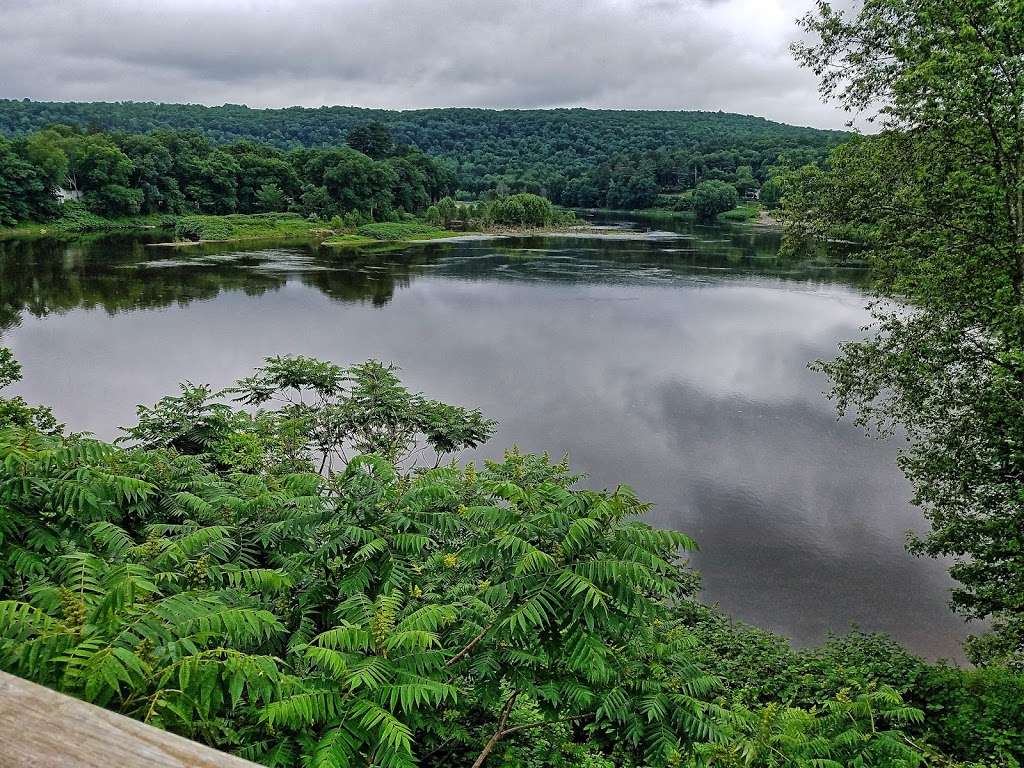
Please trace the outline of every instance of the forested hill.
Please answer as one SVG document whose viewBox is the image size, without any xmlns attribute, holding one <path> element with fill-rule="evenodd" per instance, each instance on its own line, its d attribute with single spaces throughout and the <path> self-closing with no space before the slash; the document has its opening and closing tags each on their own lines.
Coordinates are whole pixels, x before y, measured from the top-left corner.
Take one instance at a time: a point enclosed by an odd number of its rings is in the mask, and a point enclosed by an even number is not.
<svg viewBox="0 0 1024 768">
<path fill-rule="evenodd" d="M 219 144 L 251 139 L 285 148 L 337 146 L 343 144 L 352 128 L 375 122 L 386 124 L 397 143 L 414 145 L 426 153 L 449 161 L 457 172 L 461 188 L 474 194 L 504 184 L 512 191 L 542 192 L 566 204 L 636 207 L 657 191 L 680 191 L 693 187 L 695 180 L 716 179 L 732 182 L 749 171 L 762 184 L 783 159 L 789 165 L 815 161 L 847 136 L 842 132 L 795 127 L 751 116 L 714 112 L 623 111 L 572 109 L 536 110 L 492 110 L 453 108 L 406 111 L 375 110 L 350 107 L 255 109 L 237 105 L 213 106 L 144 103 L 89 103 L 0 100 L 0 134 L 20 135 L 55 123 L 143 133 L 156 129 L 196 130 Z"/>
</svg>

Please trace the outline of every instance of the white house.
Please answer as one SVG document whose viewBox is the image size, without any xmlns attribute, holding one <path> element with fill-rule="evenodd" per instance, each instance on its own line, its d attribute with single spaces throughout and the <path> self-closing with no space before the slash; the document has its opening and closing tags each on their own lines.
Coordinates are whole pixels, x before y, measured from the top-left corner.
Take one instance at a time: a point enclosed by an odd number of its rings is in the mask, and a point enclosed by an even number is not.
<svg viewBox="0 0 1024 768">
<path fill-rule="evenodd" d="M 65 189 L 61 187 L 58 187 L 55 192 L 58 202 L 62 204 L 70 200 L 77 201 L 81 199 L 82 195 L 81 191 L 74 189 Z"/>
</svg>

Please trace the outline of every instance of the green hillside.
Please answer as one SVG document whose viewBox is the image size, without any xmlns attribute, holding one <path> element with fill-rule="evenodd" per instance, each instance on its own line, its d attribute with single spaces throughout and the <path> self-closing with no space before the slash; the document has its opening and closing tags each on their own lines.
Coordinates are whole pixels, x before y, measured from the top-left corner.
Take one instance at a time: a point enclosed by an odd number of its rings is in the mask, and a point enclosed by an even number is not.
<svg viewBox="0 0 1024 768">
<path fill-rule="evenodd" d="M 747 177 L 760 186 L 782 161 L 791 166 L 819 160 L 848 134 L 786 125 L 751 116 L 714 112 L 626 111 L 573 109 L 504 111 L 453 108 L 404 111 L 373 110 L 350 107 L 255 109 L 237 105 L 213 106 L 144 103 L 89 103 L 0 100 L 0 133 L 15 137 L 55 123 L 140 133 L 156 130 L 194 130 L 218 144 L 249 140 L 284 148 L 340 146 L 353 128 L 377 122 L 387 125 L 396 143 L 412 145 L 453 165 L 461 189 L 472 194 L 498 189 L 543 193 L 563 204 L 636 208 L 652 204 L 658 192 L 684 191 L 709 178 L 742 184 Z"/>
</svg>

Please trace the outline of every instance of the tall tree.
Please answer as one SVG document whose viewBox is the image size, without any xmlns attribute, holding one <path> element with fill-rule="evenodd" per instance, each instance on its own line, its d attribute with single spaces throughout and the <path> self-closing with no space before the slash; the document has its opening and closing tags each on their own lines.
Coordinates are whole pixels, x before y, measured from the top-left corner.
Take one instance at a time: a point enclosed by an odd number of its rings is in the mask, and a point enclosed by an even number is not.
<svg viewBox="0 0 1024 768">
<path fill-rule="evenodd" d="M 19 156 L 12 143 L 0 137 L 0 226 L 12 225 L 21 220 L 36 218 L 45 218 L 53 214 L 57 207 L 53 192 L 44 171 Z"/>
<path fill-rule="evenodd" d="M 994 634 L 969 646 L 976 661 L 1000 658 L 1024 665 L 1024 273 L 1024 5 L 1017 0 L 869 0 L 844 13 L 823 2 L 801 22 L 811 41 L 793 46 L 798 60 L 819 75 L 822 95 L 882 123 L 882 132 L 837 150 L 827 171 L 806 168 L 791 178 L 784 205 L 792 236 L 827 237 L 855 233 L 866 240 L 879 277 L 874 333 L 867 340 L 845 344 L 838 359 L 820 365 L 832 377 L 836 399 L 888 434 L 902 426 L 910 440 L 900 462 L 932 527 L 929 533 L 911 543 L 914 552 L 954 558 L 951 574 L 960 582 L 952 602 L 966 617 L 991 619 Z"/>
<path fill-rule="evenodd" d="M 391 154 L 394 149 L 394 142 L 389 128 L 382 123 L 374 121 L 354 128 L 346 136 L 346 143 L 351 147 L 374 159 L 381 159 Z"/>
</svg>

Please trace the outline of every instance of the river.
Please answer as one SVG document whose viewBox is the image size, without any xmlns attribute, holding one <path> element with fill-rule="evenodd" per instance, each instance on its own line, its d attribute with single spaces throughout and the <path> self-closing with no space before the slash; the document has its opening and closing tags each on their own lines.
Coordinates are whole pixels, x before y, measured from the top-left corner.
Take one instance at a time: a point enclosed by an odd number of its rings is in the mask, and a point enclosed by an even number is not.
<svg viewBox="0 0 1024 768">
<path fill-rule="evenodd" d="M 875 440 L 837 416 L 822 392 L 827 383 L 806 364 L 834 354 L 838 341 L 857 337 L 866 320 L 863 270 L 790 263 L 777 259 L 778 234 L 749 227 L 697 227 L 683 222 L 673 232 L 653 236 L 638 224 L 599 239 L 559 237 L 426 244 L 345 252 L 304 244 L 210 245 L 177 250 L 147 246 L 147 238 L 116 235 L 68 244 L 53 240 L 0 241 L 0 343 L 11 347 L 26 369 L 18 391 L 32 401 L 48 403 L 70 428 L 110 438 L 133 419 L 135 403 L 152 403 L 182 380 L 226 386 L 271 355 L 295 352 L 345 363 L 375 358 L 400 364 L 405 384 L 443 401 L 478 407 L 501 423 L 496 436 L 476 454 L 492 458 L 508 446 L 568 455 L 594 488 L 627 483 L 653 504 L 651 523 L 689 532 L 702 547 L 693 560 L 703 575 L 704 597 L 736 617 L 786 635 L 802 646 L 851 627 L 888 632 L 922 656 L 957 658 L 966 627 L 945 607 L 950 586 L 944 563 L 911 557 L 904 550 L 905 531 L 925 527 L 895 462 L 897 442 Z"/>
</svg>

